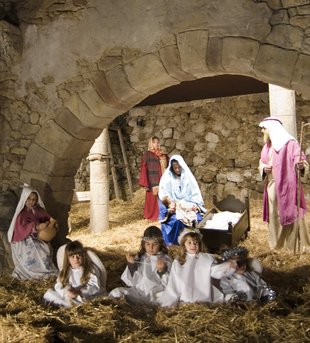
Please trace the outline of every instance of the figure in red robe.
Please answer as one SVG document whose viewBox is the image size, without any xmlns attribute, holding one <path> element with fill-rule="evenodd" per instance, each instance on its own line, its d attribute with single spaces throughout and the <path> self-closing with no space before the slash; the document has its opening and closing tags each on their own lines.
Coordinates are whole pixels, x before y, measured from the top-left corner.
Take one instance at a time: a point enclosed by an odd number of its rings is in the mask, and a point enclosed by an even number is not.
<svg viewBox="0 0 310 343">
<path fill-rule="evenodd" d="M 160 179 L 162 175 L 168 164 L 169 159 L 168 155 L 164 153 L 160 146 L 160 142 L 158 137 L 154 136 L 149 139 L 148 146 L 148 151 L 145 152 L 142 157 L 141 164 L 139 181 L 139 185 L 143 186 L 146 190 L 146 194 L 144 210 L 144 218 L 153 221 L 157 221 L 159 213 L 158 196 L 158 187 Z"/>
</svg>

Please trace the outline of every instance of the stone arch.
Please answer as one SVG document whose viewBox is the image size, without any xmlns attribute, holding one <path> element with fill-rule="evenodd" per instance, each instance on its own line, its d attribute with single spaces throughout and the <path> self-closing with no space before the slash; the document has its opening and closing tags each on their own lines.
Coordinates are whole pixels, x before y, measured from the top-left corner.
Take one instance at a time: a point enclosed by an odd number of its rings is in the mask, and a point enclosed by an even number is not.
<svg viewBox="0 0 310 343">
<path fill-rule="evenodd" d="M 45 199 L 52 213 L 64 213 L 60 220 L 64 228 L 71 202 L 73 186 L 73 177 L 81 159 L 86 155 L 95 139 L 106 126 L 115 118 L 128 110 L 148 96 L 172 85 L 185 81 L 225 74 L 237 74 L 256 78 L 263 81 L 294 89 L 305 96 L 310 97 L 310 54 L 307 43 L 306 26 L 302 24 L 291 23 L 285 13 L 296 14 L 301 6 L 286 5 L 281 7 L 270 2 L 251 2 L 243 0 L 236 2 L 226 1 L 220 4 L 215 0 L 209 1 L 195 1 L 174 9 L 179 2 L 162 3 L 156 8 L 152 1 L 148 3 L 156 13 L 160 12 L 159 20 L 164 29 L 157 27 L 161 34 L 146 32 L 151 41 L 148 45 L 141 31 L 137 33 L 140 44 L 136 43 L 137 36 L 128 40 L 125 46 L 122 37 L 116 38 L 112 42 L 105 36 L 107 48 L 95 58 L 88 56 L 76 61 L 77 66 L 69 68 L 70 60 L 64 60 L 72 74 L 63 80 L 55 77 L 55 92 L 53 96 L 55 103 L 55 115 L 45 120 L 29 147 L 20 174 L 23 181 L 31 183 L 45 193 Z M 38 35 L 48 43 L 53 37 L 54 23 L 50 35 L 43 26 L 44 34 Z M 81 18 L 78 24 L 82 28 L 91 23 L 93 12 L 90 11 L 85 23 Z M 102 4 L 98 1 L 94 1 L 99 12 L 103 14 Z M 68 38 L 73 37 L 76 45 L 71 44 L 72 49 L 77 47 L 78 40 L 68 33 Z M 57 66 L 56 62 L 48 72 L 56 71 Z M 29 63 L 25 50 L 24 64 Z"/>
</svg>

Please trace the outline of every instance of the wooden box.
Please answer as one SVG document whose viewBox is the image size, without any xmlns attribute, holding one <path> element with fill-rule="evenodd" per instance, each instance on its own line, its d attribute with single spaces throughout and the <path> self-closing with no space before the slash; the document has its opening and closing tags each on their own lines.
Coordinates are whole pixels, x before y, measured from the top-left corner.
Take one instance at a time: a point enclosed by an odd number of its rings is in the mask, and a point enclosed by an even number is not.
<svg viewBox="0 0 310 343">
<path fill-rule="evenodd" d="M 213 197 L 213 203 L 214 207 L 209 211 L 207 212 L 202 221 L 197 224 L 197 227 L 200 231 L 203 236 L 203 241 L 205 245 L 210 253 L 215 253 L 219 252 L 222 247 L 232 247 L 238 245 L 239 241 L 245 239 L 250 229 L 250 219 L 249 200 L 247 196 L 244 203 L 238 199 L 236 199 L 233 195 L 229 195 L 224 199 L 218 202 L 216 198 L 217 197 Z M 222 212 L 222 211 L 237 212 L 241 213 L 241 216 L 236 224 L 232 225 L 231 221 L 228 225 L 227 230 L 221 230 L 215 229 L 203 228 L 207 220 L 211 219 L 213 213 Z"/>
</svg>

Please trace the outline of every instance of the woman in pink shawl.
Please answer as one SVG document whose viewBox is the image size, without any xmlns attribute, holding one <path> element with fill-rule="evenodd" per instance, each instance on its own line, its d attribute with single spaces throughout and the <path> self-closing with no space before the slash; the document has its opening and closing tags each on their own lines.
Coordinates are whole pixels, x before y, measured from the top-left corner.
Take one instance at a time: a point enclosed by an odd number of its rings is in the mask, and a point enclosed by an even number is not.
<svg viewBox="0 0 310 343">
<path fill-rule="evenodd" d="M 34 279 L 38 279 L 57 274 L 57 270 L 52 261 L 52 250 L 49 244 L 41 240 L 37 239 L 37 232 L 45 226 L 50 219 L 50 216 L 45 209 L 43 202 L 38 192 L 29 186 L 24 186 L 20 199 L 8 231 L 8 239 L 11 244 L 12 256 L 15 267 L 12 276 L 21 280 Z"/>
<path fill-rule="evenodd" d="M 308 164 L 305 159 L 305 155 L 301 153 L 301 149 L 295 138 L 289 134 L 283 126 L 280 120 L 274 117 L 267 117 L 259 125 L 263 131 L 265 144 L 262 150 L 259 168 L 261 175 L 266 181 L 264 193 L 264 211 L 263 218 L 269 225 L 269 244 L 271 249 L 278 250 L 285 249 L 297 252 L 310 251 L 310 242 L 309 231 L 304 216 L 306 209 L 306 204 L 302 186 L 298 186 L 298 168 L 303 173 L 307 172 Z"/>
</svg>

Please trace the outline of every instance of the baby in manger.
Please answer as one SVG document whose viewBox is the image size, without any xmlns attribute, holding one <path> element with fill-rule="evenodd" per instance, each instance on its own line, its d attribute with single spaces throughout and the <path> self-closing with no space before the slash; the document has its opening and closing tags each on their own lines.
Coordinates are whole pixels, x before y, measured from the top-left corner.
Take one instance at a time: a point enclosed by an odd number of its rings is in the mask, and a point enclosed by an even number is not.
<svg viewBox="0 0 310 343">
<path fill-rule="evenodd" d="M 164 196 L 162 200 L 163 205 L 168 209 L 168 216 L 173 214 L 174 212 L 176 215 L 176 219 L 181 221 L 183 223 L 188 226 L 193 226 L 193 222 L 195 224 L 197 220 L 197 215 L 196 217 L 197 210 L 193 210 L 193 204 L 188 202 L 184 200 L 182 200 L 175 202 L 171 200 L 168 196 Z"/>
</svg>

